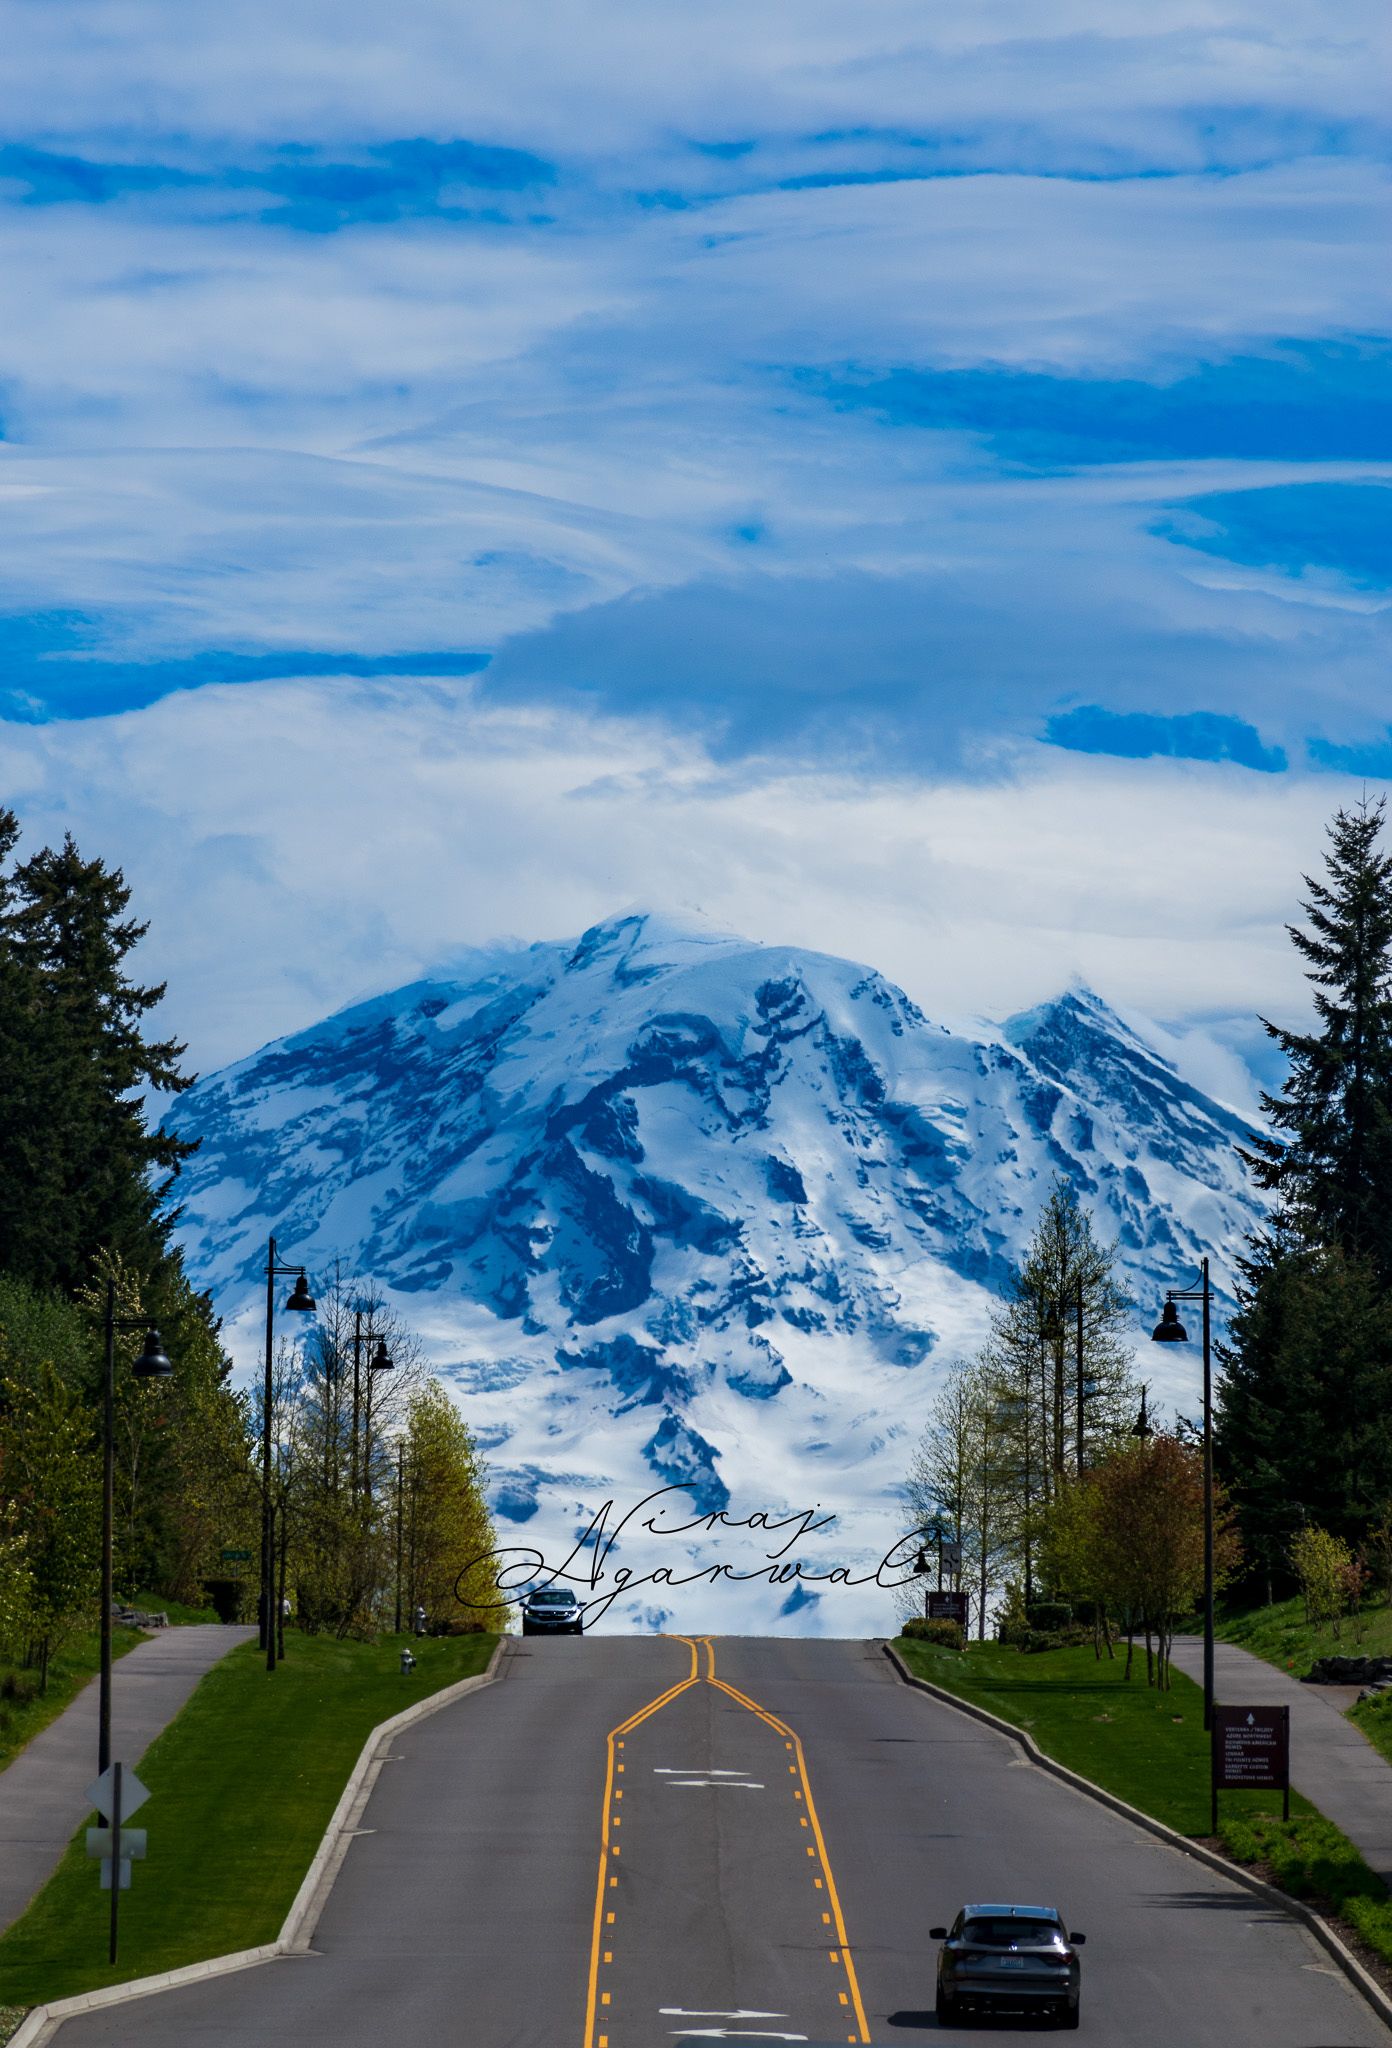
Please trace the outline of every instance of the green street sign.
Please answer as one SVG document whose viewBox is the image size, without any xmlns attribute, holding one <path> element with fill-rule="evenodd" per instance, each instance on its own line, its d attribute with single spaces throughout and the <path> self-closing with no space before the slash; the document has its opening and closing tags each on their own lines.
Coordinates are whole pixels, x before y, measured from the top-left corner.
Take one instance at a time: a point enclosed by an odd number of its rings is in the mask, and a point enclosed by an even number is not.
<svg viewBox="0 0 1392 2048">
<path fill-rule="evenodd" d="M 250 1561 L 255 1553 L 248 1549 L 222 1549 L 221 1554 L 222 1561 Z"/>
</svg>

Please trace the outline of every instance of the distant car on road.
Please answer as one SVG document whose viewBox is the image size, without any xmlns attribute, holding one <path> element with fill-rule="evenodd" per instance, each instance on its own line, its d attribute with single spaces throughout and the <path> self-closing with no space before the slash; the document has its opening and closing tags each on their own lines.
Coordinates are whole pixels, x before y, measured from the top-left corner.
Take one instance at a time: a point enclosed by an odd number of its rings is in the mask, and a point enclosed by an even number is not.
<svg viewBox="0 0 1392 2048">
<path fill-rule="evenodd" d="M 1083 1933 L 1069 1932 L 1056 1909 L 1041 1906 L 983 1903 L 964 1905 L 951 1928 L 931 1927 L 930 1939 L 942 1941 L 937 1968 L 936 2014 L 940 2024 L 952 2024 L 978 2012 L 1012 2009 L 1050 2015 L 1061 2028 L 1077 2029 L 1080 2011 L 1080 1964 L 1076 1951 L 1085 1941 Z"/>
<path fill-rule="evenodd" d="M 545 1587 L 523 1594 L 521 1604 L 523 1634 L 540 1633 L 568 1633 L 583 1634 L 583 1611 L 570 1588 Z"/>
</svg>

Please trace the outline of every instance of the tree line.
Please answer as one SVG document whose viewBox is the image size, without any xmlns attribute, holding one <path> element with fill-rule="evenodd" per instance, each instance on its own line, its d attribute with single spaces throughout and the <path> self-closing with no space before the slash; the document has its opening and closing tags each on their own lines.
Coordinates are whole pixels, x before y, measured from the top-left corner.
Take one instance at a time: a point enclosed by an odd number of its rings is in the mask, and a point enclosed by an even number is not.
<svg viewBox="0 0 1392 2048">
<path fill-rule="evenodd" d="M 71 839 L 19 862 L 16 816 L 0 808 L 0 1650 L 45 1678 L 49 1662 L 73 1633 L 95 1623 L 100 1584 L 102 1395 L 106 1296 L 112 1284 L 120 1320 L 156 1322 L 175 1371 L 169 1381 L 137 1382 L 128 1371 L 141 1335 L 117 1333 L 113 1560 L 119 1597 L 202 1605 L 211 1596 L 253 1617 L 262 1510 L 263 1390 L 236 1386 L 212 1299 L 190 1284 L 174 1234 L 178 1172 L 195 1147 L 148 1118 L 144 1089 L 175 1097 L 191 1084 L 180 1043 L 148 1037 L 143 1023 L 166 991 L 131 978 L 126 963 L 148 928 L 129 915 L 130 891 L 119 871 L 81 856 Z M 298 1628 L 368 1635 L 422 1609 L 431 1628 L 500 1626 L 506 1610 L 485 1571 L 455 1597 L 455 1575 L 493 1545 L 480 1456 L 462 1415 L 425 1369 L 418 1346 L 371 1281 L 338 1261 L 320 1281 L 320 1311 L 302 1339 L 281 1346 L 273 1370 L 271 1507 L 277 1536 L 277 1582 Z M 361 1355 L 363 1322 L 394 1362 L 375 1373 Z"/>
<path fill-rule="evenodd" d="M 1333 817 L 1323 878 L 1306 877 L 1305 926 L 1287 926 L 1313 988 L 1314 1027 L 1301 1033 L 1262 1020 L 1287 1064 L 1281 1088 L 1260 1098 L 1267 1127 L 1240 1154 L 1272 1207 L 1236 1265 L 1234 1311 L 1215 1348 L 1216 1581 L 1265 1601 L 1300 1586 L 1310 1618 L 1359 1616 L 1362 1591 L 1372 1577 L 1392 1588 L 1392 858 L 1380 847 L 1385 805 L 1366 801 Z M 1070 1184 L 1057 1178 L 1021 1266 L 1001 1297 L 983 1349 L 950 1369 L 907 1477 L 906 1498 L 914 1524 L 958 1542 L 981 1636 L 992 1617 L 1005 1640 L 1056 1639 L 1059 1623 L 1093 1634 L 1099 1656 L 1118 1626 L 1143 1632 L 1150 1675 L 1163 1684 L 1173 1619 L 1191 1613 L 1202 1582 L 1202 1463 L 1195 1426 L 1181 1419 L 1163 1431 L 1145 1413 L 1126 1329 L 1136 1309 L 1115 1277 L 1115 1249 L 1099 1244 Z"/>
<path fill-rule="evenodd" d="M 1306 877 L 1305 926 L 1287 927 L 1313 991 L 1313 1029 L 1298 1033 L 1262 1020 L 1287 1062 L 1286 1080 L 1261 1102 L 1270 1129 L 1245 1157 L 1274 1204 L 1268 1225 L 1255 1235 L 1238 1273 L 1237 1310 L 1222 1346 L 1214 1457 L 1231 1490 L 1254 1571 L 1252 1590 L 1268 1599 L 1300 1578 L 1294 1550 L 1306 1529 L 1323 1529 L 1366 1565 L 1374 1534 L 1392 1508 L 1392 859 L 1380 846 L 1385 804 L 1380 800 L 1335 813 L 1321 878 Z"/>
<path fill-rule="evenodd" d="M 1126 1634 L 1128 1678 L 1137 1639 L 1144 1640 L 1148 1681 L 1166 1687 L 1174 1621 L 1191 1610 L 1203 1578 L 1202 1458 L 1187 1423 L 1168 1433 L 1153 1426 L 1133 1372 L 1128 1331 L 1136 1306 L 1117 1276 L 1115 1248 L 1102 1245 L 1070 1182 L 1056 1175 L 1021 1265 L 1005 1288 L 980 1351 L 951 1365 L 909 1469 L 905 1491 L 912 1524 L 925 1533 L 925 1560 L 931 1580 L 935 1543 L 951 1544 L 960 1557 L 952 1589 L 969 1590 L 979 1640 L 991 1626 L 1000 1640 L 1028 1650 L 1091 1639 L 1097 1656 L 1113 1656 L 1121 1633 Z M 1220 1515 L 1219 1570 L 1228 1576 L 1236 1560 L 1237 1541 L 1224 1512 Z M 904 1589 L 905 1609 L 919 1611 L 921 1579 Z M 923 1632 L 955 1641 L 956 1624 L 941 1623 Z"/>
</svg>

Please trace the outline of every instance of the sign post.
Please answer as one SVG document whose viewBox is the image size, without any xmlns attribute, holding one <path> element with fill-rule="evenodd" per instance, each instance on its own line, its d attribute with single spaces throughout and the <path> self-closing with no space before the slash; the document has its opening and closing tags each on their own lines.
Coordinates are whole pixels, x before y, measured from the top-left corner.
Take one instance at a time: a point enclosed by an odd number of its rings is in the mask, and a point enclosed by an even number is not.
<svg viewBox="0 0 1392 2048">
<path fill-rule="evenodd" d="M 151 1796 L 132 1771 L 127 1771 L 120 1761 L 113 1761 L 86 1793 L 91 1805 L 109 1818 L 109 1828 L 87 1830 L 86 1847 L 88 1856 L 102 1860 L 102 1887 L 112 1890 L 108 1958 L 113 1965 L 117 1959 L 119 1902 L 120 1891 L 130 1886 L 130 1861 L 146 1858 L 146 1831 L 131 1829 L 123 1824 Z"/>
<path fill-rule="evenodd" d="M 1224 1707 L 1215 1705 L 1212 1711 L 1211 1766 L 1212 1832 L 1217 1831 L 1219 1789 L 1281 1789 L 1283 1794 L 1283 1819 L 1289 1819 L 1289 1706 Z"/>
</svg>

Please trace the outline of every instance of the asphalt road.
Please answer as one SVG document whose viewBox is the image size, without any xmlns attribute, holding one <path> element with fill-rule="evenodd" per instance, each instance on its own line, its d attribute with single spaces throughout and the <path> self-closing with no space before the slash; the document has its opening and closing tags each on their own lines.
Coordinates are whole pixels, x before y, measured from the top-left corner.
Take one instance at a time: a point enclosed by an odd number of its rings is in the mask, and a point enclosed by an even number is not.
<svg viewBox="0 0 1392 2048">
<path fill-rule="evenodd" d="M 315 1952 L 67 2022 L 60 2048 L 99 2042 L 151 2048 L 284 2048 L 285 2043 L 490 2048 L 668 2048 L 676 2039 L 726 2037 L 913 2043 L 933 2037 L 933 1952 L 926 1930 L 972 1896 L 1055 1903 L 1086 1934 L 1082 2036 L 1120 2048 L 1356 2048 L 1392 2039 L 1298 1924 L 1024 1762 L 1009 1740 L 899 1683 L 883 1655 L 866 1643 L 722 1638 L 696 1650 L 677 1639 L 525 1639 L 510 1651 L 501 1681 L 403 1733 L 379 1782 L 314 1939 Z M 1005 2020 L 972 2033 L 1035 2032 Z"/>
</svg>

